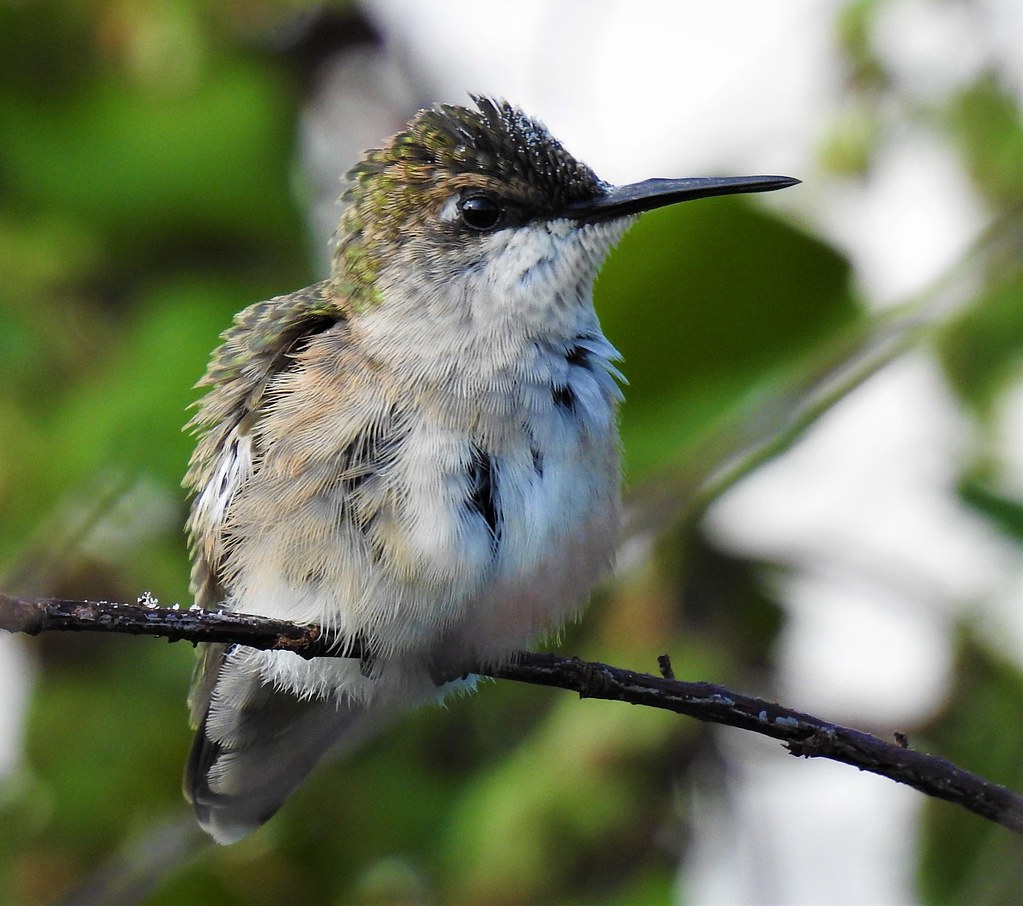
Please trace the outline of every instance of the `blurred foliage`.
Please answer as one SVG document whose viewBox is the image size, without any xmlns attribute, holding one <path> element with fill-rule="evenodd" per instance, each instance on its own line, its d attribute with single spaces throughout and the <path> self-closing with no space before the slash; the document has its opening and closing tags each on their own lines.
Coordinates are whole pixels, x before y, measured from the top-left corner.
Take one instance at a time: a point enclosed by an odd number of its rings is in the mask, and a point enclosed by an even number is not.
<svg viewBox="0 0 1023 906">
<path fill-rule="evenodd" d="M 1023 296 L 1023 269 L 1014 278 L 994 286 L 979 296 L 971 307 L 948 325 L 937 340 L 948 379 L 958 393 L 982 418 L 986 416 L 1007 388 L 1018 379 L 1021 362 L 1019 353 L 1023 347 L 1023 321 L 1020 317 L 1020 300 Z"/>
<path fill-rule="evenodd" d="M 953 99 L 948 108 L 947 114 L 950 130 L 961 149 L 977 185 L 997 210 L 1010 210 L 1023 204 L 1023 125 L 1018 104 L 1008 86 L 1002 85 L 993 73 L 987 73 Z"/>
<path fill-rule="evenodd" d="M 677 459 L 687 443 L 700 437 L 767 374 L 795 360 L 857 317 L 849 291 L 849 266 L 826 245 L 735 199 L 717 199 L 713 205 L 684 205 L 651 213 L 634 225 L 603 269 L 596 288 L 604 328 L 626 359 L 629 384 L 623 431 L 627 470 L 634 481 L 647 470 Z"/>
<path fill-rule="evenodd" d="M 216 336 L 245 304 L 315 281 L 308 250 L 328 237 L 305 238 L 294 150 L 307 60 L 278 38 L 312 15 L 309 3 L 94 0 L 75 2 L 0 3 L 0 425 L 0 573 L 4 591 L 129 599 L 148 589 L 168 601 L 188 601 L 182 476 L 192 441 L 179 430 Z M 485 683 L 477 695 L 410 718 L 340 767 L 323 768 L 263 830 L 231 848 L 211 848 L 176 868 L 149 903 L 668 903 L 676 896 L 676 872 L 687 841 L 686 771 L 694 764 L 713 777 L 718 755 L 705 727 L 645 709 L 576 700 L 555 692 Z M 597 292 L 606 332 L 625 354 L 630 385 L 623 427 L 630 479 L 636 486 L 667 467 L 706 472 L 702 444 L 723 420 L 824 360 L 835 342 L 863 327 L 845 260 L 829 246 L 743 200 L 725 199 L 653 213 L 635 226 L 601 276 Z M 193 657 L 187 648 L 144 641 L 49 636 L 27 644 L 38 664 L 21 765 L 0 790 L 0 903 L 52 904 L 114 853 L 145 866 L 166 822 L 192 824 L 178 787 L 189 738 L 184 701 Z M 566 651 L 648 671 L 667 649 L 679 674 L 770 692 L 773 642 L 783 623 L 761 565 L 729 558 L 685 524 L 664 534 L 646 565 L 632 570 L 562 640 Z M 942 328 L 935 345 L 952 385 L 984 430 L 1002 392 L 1019 377 L 1023 334 L 1018 271 L 993 269 L 973 304 Z M 1015 667 L 991 661 L 978 641 L 966 646 L 946 713 L 932 730 L 938 750 L 1019 788 L 1021 680 Z M 1019 109 L 995 73 L 986 73 L 938 111 L 905 110 L 946 131 L 996 215 L 1023 199 Z M 848 62 L 848 106 L 822 142 L 822 163 L 845 179 L 865 174 L 890 125 L 883 115 L 899 92 L 870 43 L 878 3 L 859 0 L 846 8 L 839 38 Z M 1004 833 L 938 804 L 926 815 L 921 886 L 932 902 L 1002 902 L 1020 862 L 1001 857 Z M 982 450 L 964 468 L 963 497 L 1012 537 L 1023 506 Z M 327 9 L 332 34 L 349 27 L 340 3 Z"/>
<path fill-rule="evenodd" d="M 988 779 L 1014 790 L 1023 789 L 1023 735 L 1017 732 L 1023 691 L 1023 678 L 1018 667 L 993 653 L 976 633 L 965 627 L 958 641 L 956 687 L 929 730 L 928 745 L 956 763 L 971 765 L 971 769 Z M 929 800 L 925 806 L 923 854 L 920 876 L 924 901 L 934 904 L 973 904 L 991 906 L 1018 902 L 1023 885 L 1023 849 L 1016 838 L 974 815 L 964 815 Z"/>
<path fill-rule="evenodd" d="M 950 385 L 974 419 L 972 450 L 963 461 L 958 483 L 960 498 L 1007 539 L 1023 540 L 1023 500 L 1017 480 L 1007 476 L 1004 450 L 995 436 L 1000 404 L 1023 378 L 1023 128 L 1019 89 L 1012 75 L 988 64 L 966 84 L 934 98 L 903 90 L 878 53 L 873 38 L 886 0 L 851 0 L 840 17 L 839 38 L 847 63 L 846 113 L 837 117 L 823 146 L 822 161 L 838 174 L 867 176 L 873 155 L 889 136 L 905 129 L 907 122 L 938 137 L 955 150 L 991 216 L 991 251 L 970 304 L 945 321 L 934 334 L 935 350 Z M 921 748 L 939 752 L 983 776 L 1017 790 L 1023 789 L 1020 754 L 1023 749 L 1023 675 L 1018 664 L 999 657 L 974 626 L 959 626 L 959 647 L 945 707 L 921 732 L 928 740 Z M 924 806 L 917 879 L 925 903 L 1016 904 L 1023 889 L 1023 868 L 1018 841 L 990 823 L 929 799 Z M 931 0 L 935 14 L 954 5 Z"/>
</svg>

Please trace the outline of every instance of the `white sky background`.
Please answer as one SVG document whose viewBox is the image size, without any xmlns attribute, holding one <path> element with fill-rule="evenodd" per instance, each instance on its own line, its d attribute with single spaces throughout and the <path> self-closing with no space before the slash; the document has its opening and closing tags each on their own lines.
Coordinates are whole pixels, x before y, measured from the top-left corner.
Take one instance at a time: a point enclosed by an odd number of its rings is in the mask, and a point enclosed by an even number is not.
<svg viewBox="0 0 1023 906">
<path fill-rule="evenodd" d="M 843 107 L 841 72 L 833 39 L 840 0 L 699 3 L 646 0 L 532 0 L 507 4 L 467 0 L 368 0 L 362 6 L 384 31 L 399 70 L 415 77 L 415 100 L 463 102 L 470 91 L 502 96 L 542 119 L 568 148 L 613 183 L 650 177 L 778 173 L 802 177 L 802 188 L 757 199 L 828 237 L 851 258 L 860 289 L 869 305 L 886 307 L 925 287 L 958 259 L 988 221 L 954 153 L 939 137 L 897 119 L 866 182 L 840 182 L 822 172 L 815 159 L 825 128 Z M 920 353 L 892 366 L 831 412 L 799 447 L 731 492 L 710 514 L 710 528 L 726 547 L 803 567 L 781 590 L 791 609 L 782 647 L 782 689 L 785 702 L 842 721 L 893 728 L 919 720 L 937 705 L 947 680 L 950 620 L 981 601 L 995 602 L 981 618 L 1007 651 L 1023 660 L 1023 570 L 1014 551 L 957 502 L 951 489 L 957 463 L 965 455 L 970 429 L 933 362 Z M 724 740 L 742 781 L 728 804 L 706 801 L 698 810 L 696 845 L 679 881 L 687 904 L 911 904 L 913 823 L 919 794 L 837 765 L 814 765 L 777 756 L 777 747 L 727 735 Z M 882 7 L 875 47 L 912 97 L 937 99 L 971 80 L 992 59 L 1015 76 L 1023 93 L 1023 3 L 1013 0 L 932 3 L 925 0 L 893 0 Z M 1023 389 L 1004 406 L 1003 434 L 1023 450 Z M 1007 461 L 1009 484 L 1023 485 L 1023 461 Z M 350 156 L 390 130 L 371 130 Z M 307 139 L 317 145 L 317 124 L 309 123 Z"/>
</svg>

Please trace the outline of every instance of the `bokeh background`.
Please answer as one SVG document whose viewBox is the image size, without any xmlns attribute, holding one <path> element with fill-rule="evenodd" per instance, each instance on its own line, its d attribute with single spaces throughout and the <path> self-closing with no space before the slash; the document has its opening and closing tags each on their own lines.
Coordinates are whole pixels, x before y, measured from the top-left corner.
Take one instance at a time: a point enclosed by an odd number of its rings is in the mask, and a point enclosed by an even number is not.
<svg viewBox="0 0 1023 906">
<path fill-rule="evenodd" d="M 679 676 L 721 682 L 940 753 L 991 779 L 1023 790 L 1023 124 L 1023 7 L 1014 0 L 801 0 L 780 4 L 534 0 L 518 3 L 388 0 L 348 3 L 170 0 L 1 0 L 0 30 L 0 589 L 13 593 L 188 603 L 182 477 L 192 442 L 181 430 L 207 356 L 237 309 L 324 277 L 342 171 L 423 105 L 480 91 L 506 97 L 545 121 L 573 152 L 614 183 L 658 176 L 786 173 L 804 185 L 769 197 L 704 201 L 644 216 L 609 262 L 597 287 L 598 309 L 631 379 L 623 424 L 632 515 L 618 576 L 559 642 L 561 651 L 649 672 L 667 651 Z M 355 757 L 320 771 L 265 829 L 231 848 L 206 847 L 194 832 L 178 784 L 190 737 L 184 703 L 194 653 L 150 639 L 0 636 L 0 902 L 202 903 L 1017 904 L 1023 887 L 1020 841 L 964 811 L 839 765 L 797 761 L 772 742 L 654 711 L 509 684 L 486 684 L 476 696 L 415 714 Z"/>
</svg>

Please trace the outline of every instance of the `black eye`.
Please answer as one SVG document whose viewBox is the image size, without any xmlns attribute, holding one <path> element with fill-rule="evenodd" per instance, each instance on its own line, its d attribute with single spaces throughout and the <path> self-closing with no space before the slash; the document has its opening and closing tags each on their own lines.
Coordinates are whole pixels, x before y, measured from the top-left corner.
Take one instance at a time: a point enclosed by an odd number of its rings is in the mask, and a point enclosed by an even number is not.
<svg viewBox="0 0 1023 906">
<path fill-rule="evenodd" d="M 461 200 L 459 204 L 459 209 L 463 222 L 470 228 L 477 231 L 488 231 L 493 229 L 501 223 L 504 213 L 503 207 L 497 200 L 487 194 L 472 194 Z"/>
</svg>

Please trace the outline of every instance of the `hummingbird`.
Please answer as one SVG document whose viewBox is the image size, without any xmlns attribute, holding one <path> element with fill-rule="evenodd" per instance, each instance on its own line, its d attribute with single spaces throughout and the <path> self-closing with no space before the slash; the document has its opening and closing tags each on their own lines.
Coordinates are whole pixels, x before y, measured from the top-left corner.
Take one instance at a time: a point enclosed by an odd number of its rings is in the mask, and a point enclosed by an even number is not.
<svg viewBox="0 0 1023 906">
<path fill-rule="evenodd" d="M 189 700 L 195 736 L 183 783 L 202 827 L 219 843 L 236 842 L 270 818 L 325 755 L 350 749 L 411 707 L 473 686 L 472 667 L 497 664 L 563 627 L 612 568 L 620 515 L 619 354 L 602 333 L 593 302 L 593 282 L 606 256 L 640 212 L 696 198 L 782 189 L 799 181 L 779 176 L 667 179 L 612 186 L 571 155 L 541 123 L 507 102 L 473 95 L 468 106 L 434 105 L 350 169 L 329 277 L 310 287 L 252 305 L 236 316 L 198 386 L 208 388 L 189 424 L 199 437 L 184 483 L 192 499 L 187 529 L 192 560 L 191 588 L 197 604 L 317 625 L 359 644 L 360 658 L 315 658 L 222 644 L 202 646 Z"/>
</svg>

